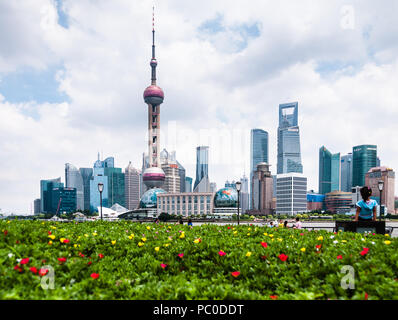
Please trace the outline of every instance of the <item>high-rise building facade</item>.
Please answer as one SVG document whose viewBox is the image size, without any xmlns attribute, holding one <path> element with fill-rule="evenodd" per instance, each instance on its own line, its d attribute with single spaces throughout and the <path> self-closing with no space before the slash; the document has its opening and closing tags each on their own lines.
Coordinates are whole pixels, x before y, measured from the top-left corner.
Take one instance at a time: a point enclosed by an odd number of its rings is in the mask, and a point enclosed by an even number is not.
<svg viewBox="0 0 398 320">
<path fill-rule="evenodd" d="M 208 175 L 208 157 L 209 147 L 207 146 L 199 146 L 197 148 L 196 171 L 196 178 L 194 186 L 194 192 L 210 192 L 210 183 Z"/>
<path fill-rule="evenodd" d="M 291 172 L 302 173 L 303 169 L 301 161 L 300 142 L 300 136 L 298 122 L 298 102 L 293 102 L 279 105 L 279 116 L 278 139 L 277 166 L 277 174 L 289 173 Z"/>
<path fill-rule="evenodd" d="M 332 191 L 340 191 L 340 153 L 332 154 L 329 150 L 322 146 L 319 151 L 319 193 L 324 194 L 328 193 Z"/>
<path fill-rule="evenodd" d="M 193 179 L 191 177 L 187 177 L 186 175 L 185 180 L 185 192 L 192 192 L 192 187 Z"/>
<path fill-rule="evenodd" d="M 262 162 L 268 163 L 269 159 L 269 139 L 268 132 L 264 130 L 260 129 L 252 129 L 250 137 L 250 182 L 253 176 L 253 172 L 257 169 L 257 164 Z M 251 206 L 251 203 L 248 205 Z M 250 189 L 250 193 L 252 192 Z"/>
<path fill-rule="evenodd" d="M 77 199 L 76 188 L 69 188 L 57 187 L 52 189 L 52 200 L 51 213 L 59 215 L 61 214 L 74 213 L 76 210 L 77 203 Z"/>
<path fill-rule="evenodd" d="M 180 183 L 180 191 L 181 193 L 186 192 L 185 189 L 185 181 L 186 171 L 184 167 L 177 161 L 176 162 L 178 166 L 179 177 Z"/>
<path fill-rule="evenodd" d="M 351 192 L 352 184 L 352 163 L 353 165 L 352 153 L 347 154 L 341 157 L 341 191 L 346 192 Z"/>
<path fill-rule="evenodd" d="M 380 204 L 387 208 L 386 213 L 395 214 L 395 172 L 390 168 L 384 166 L 372 168 L 366 173 L 365 178 L 365 185 L 372 187 L 372 196 L 380 199 Z M 381 198 L 380 197 L 380 192 L 378 186 L 379 180 L 384 182 Z"/>
<path fill-rule="evenodd" d="M 35 199 L 34 202 L 34 214 L 36 215 L 41 213 L 41 207 L 40 209 L 41 200 L 39 199 Z"/>
<path fill-rule="evenodd" d="M 53 188 L 54 188 L 64 187 L 64 185 L 61 181 L 61 177 L 59 177 L 59 178 L 47 180 L 41 180 L 40 183 L 40 197 L 41 201 L 40 210 L 43 213 L 50 213 L 52 209 L 52 194 Z"/>
<path fill-rule="evenodd" d="M 108 179 L 108 203 L 107 207 L 110 207 L 117 203 L 118 204 L 124 207 L 125 205 L 125 178 L 121 168 L 105 167 L 104 170 L 104 174 Z"/>
<path fill-rule="evenodd" d="M 217 184 L 215 182 L 211 182 L 210 185 L 210 192 L 214 193 L 215 192 L 217 191 Z"/>
<path fill-rule="evenodd" d="M 248 178 L 244 175 L 243 176 L 240 180 L 241 184 L 240 201 L 240 206 L 243 214 L 248 210 L 250 209 L 250 205 L 249 182 Z"/>
<path fill-rule="evenodd" d="M 82 177 L 83 183 L 83 191 L 84 201 L 83 210 L 86 211 L 90 211 L 90 180 L 92 179 L 93 173 L 93 168 L 79 168 L 80 173 Z"/>
<path fill-rule="evenodd" d="M 100 160 L 98 154 L 98 160 L 94 164 L 93 170 L 93 174 L 90 181 L 90 212 L 97 212 L 98 208 L 100 205 L 100 193 L 98 189 L 98 184 L 101 183 L 103 184 L 102 201 L 102 207 L 108 207 L 108 178 L 104 172 L 104 163 Z"/>
<path fill-rule="evenodd" d="M 264 162 L 257 164 L 257 169 L 253 172 L 251 194 L 252 209 L 262 214 L 272 214 L 273 212 L 272 208 L 273 190 L 273 181 L 271 173 L 268 164 Z"/>
<path fill-rule="evenodd" d="M 66 188 L 75 188 L 76 190 L 76 209 L 79 210 L 84 210 L 84 185 L 83 178 L 80 171 L 74 166 L 70 163 L 66 163 L 65 166 L 65 184 Z"/>
<path fill-rule="evenodd" d="M 302 175 L 304 174 L 296 173 L 289 173 L 277 175 L 277 187 L 276 214 L 284 214 L 293 215 L 307 211 L 307 178 Z"/>
<path fill-rule="evenodd" d="M 140 197 L 140 173 L 137 169 L 132 166 L 131 160 L 128 165 L 125 169 L 125 174 L 124 172 L 125 180 L 125 204 L 127 209 L 132 210 L 137 209 L 139 205 Z"/>
<path fill-rule="evenodd" d="M 368 171 L 372 168 L 376 167 L 377 163 L 377 145 L 361 145 L 353 147 L 353 172 L 352 185 L 353 187 L 358 186 L 365 186 L 365 176 Z"/>
</svg>

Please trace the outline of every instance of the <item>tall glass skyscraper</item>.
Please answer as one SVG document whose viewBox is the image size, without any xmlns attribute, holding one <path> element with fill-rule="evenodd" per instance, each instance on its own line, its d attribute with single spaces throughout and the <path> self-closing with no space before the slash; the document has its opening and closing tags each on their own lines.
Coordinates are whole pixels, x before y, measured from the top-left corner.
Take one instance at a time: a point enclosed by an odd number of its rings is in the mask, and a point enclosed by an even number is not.
<svg viewBox="0 0 398 320">
<path fill-rule="evenodd" d="M 209 192 L 210 190 L 210 184 L 208 174 L 208 155 L 209 147 L 207 146 L 198 146 L 197 149 L 196 173 L 196 179 L 194 185 L 194 192 Z"/>
<path fill-rule="evenodd" d="M 351 192 L 352 184 L 352 172 L 353 164 L 352 153 L 347 154 L 341 157 L 341 191 L 346 192 Z"/>
<path fill-rule="evenodd" d="M 121 168 L 105 167 L 104 170 L 104 174 L 108 179 L 108 206 L 110 207 L 117 203 L 122 206 L 125 206 L 125 177 L 123 172 Z"/>
<path fill-rule="evenodd" d="M 40 209 L 42 213 L 50 213 L 52 210 L 52 192 L 54 188 L 62 188 L 65 186 L 64 185 L 61 181 L 61 177 L 59 177 L 59 178 L 47 180 L 41 180 L 40 183 L 40 198 L 41 202 L 40 205 Z"/>
<path fill-rule="evenodd" d="M 253 173 L 256 169 L 258 163 L 268 163 L 269 159 L 269 154 L 268 156 L 269 151 L 268 132 L 261 129 L 252 129 L 250 139 L 250 182 L 253 177 Z M 250 195 L 252 194 L 252 190 L 250 190 Z M 249 205 L 251 209 L 251 201 Z"/>
<path fill-rule="evenodd" d="M 79 168 L 80 173 L 82 177 L 83 183 L 84 204 L 84 206 L 83 210 L 90 210 L 90 180 L 92 179 L 93 173 L 93 168 Z"/>
<path fill-rule="evenodd" d="M 340 153 L 332 154 L 329 150 L 322 146 L 319 151 L 319 194 L 325 194 L 334 191 L 340 191 Z"/>
<path fill-rule="evenodd" d="M 377 145 L 361 145 L 353 147 L 353 172 L 352 185 L 353 187 L 358 186 L 365 186 L 365 176 L 368 171 L 372 168 L 377 166 Z"/>
<path fill-rule="evenodd" d="M 80 171 L 74 166 L 70 163 L 66 163 L 65 166 L 65 182 L 66 188 L 75 188 L 76 190 L 76 210 L 84 210 L 84 187 L 83 178 Z"/>
<path fill-rule="evenodd" d="M 300 142 L 300 137 L 298 123 L 298 102 L 292 102 L 294 103 L 280 104 L 279 107 L 279 116 L 278 139 L 278 154 L 277 173 L 281 174 L 293 172 L 298 173 L 302 173 L 303 169 L 301 161 Z"/>
</svg>

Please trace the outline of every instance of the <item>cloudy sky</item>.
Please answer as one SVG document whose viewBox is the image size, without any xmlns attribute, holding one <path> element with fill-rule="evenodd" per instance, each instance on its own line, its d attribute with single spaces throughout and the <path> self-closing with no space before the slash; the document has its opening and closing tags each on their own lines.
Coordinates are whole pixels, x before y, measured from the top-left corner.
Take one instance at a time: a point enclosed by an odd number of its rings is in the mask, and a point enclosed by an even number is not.
<svg viewBox="0 0 398 320">
<path fill-rule="evenodd" d="M 64 163 L 69 162 L 78 167 L 91 167 L 99 152 L 105 157 L 114 156 L 116 166 L 125 168 L 130 160 L 136 168 L 142 165 L 142 154 L 146 149 L 147 109 L 142 97 L 143 91 L 150 83 L 152 5 L 155 4 L 158 85 L 165 91 L 165 100 L 161 108 L 161 147 L 176 151 L 177 158 L 187 171 L 187 175 L 194 178 L 197 145 L 210 145 L 210 180 L 222 186 L 225 182 L 249 174 L 249 145 L 251 128 L 262 128 L 270 133 L 270 162 L 274 174 L 276 169 L 278 104 L 298 101 L 302 158 L 305 174 L 309 180 L 309 189 L 318 190 L 318 150 L 323 144 L 333 153 L 348 154 L 354 145 L 376 144 L 382 164 L 398 170 L 398 144 L 394 141 L 398 134 L 398 24 L 396 18 L 398 3 L 394 1 L 330 1 L 308 0 L 298 1 L 164 0 L 160 1 L 146 0 L 0 0 L 0 208 L 5 212 L 30 213 L 32 201 L 40 195 L 39 179 L 64 178 Z"/>
</svg>

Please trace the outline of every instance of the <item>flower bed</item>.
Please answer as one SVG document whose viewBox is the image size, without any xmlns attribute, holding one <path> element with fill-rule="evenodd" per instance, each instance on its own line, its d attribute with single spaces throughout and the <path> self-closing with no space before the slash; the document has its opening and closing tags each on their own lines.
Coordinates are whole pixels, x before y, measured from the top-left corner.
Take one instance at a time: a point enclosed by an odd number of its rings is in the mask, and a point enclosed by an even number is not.
<svg viewBox="0 0 398 320">
<path fill-rule="evenodd" d="M 192 227 L 172 224 L 142 224 L 130 222 L 109 222 L 63 223 L 32 221 L 0 221 L 0 299 L 366 299 L 398 299 L 398 240 L 380 235 L 366 235 L 347 233 L 331 233 L 324 231 L 310 231 L 249 226 L 231 226 L 205 225 Z M 347 273 L 340 273 L 344 265 L 352 266 L 355 273 L 355 289 L 343 289 L 340 282 Z M 54 289 L 42 290 L 41 280 L 51 274 L 47 265 L 54 269 Z"/>
</svg>

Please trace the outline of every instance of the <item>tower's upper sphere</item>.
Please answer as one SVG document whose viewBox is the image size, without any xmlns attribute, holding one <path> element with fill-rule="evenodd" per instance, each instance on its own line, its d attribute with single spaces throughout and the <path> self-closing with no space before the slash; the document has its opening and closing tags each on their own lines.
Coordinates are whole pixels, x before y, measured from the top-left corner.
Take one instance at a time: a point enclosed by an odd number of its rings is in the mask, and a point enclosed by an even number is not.
<svg viewBox="0 0 398 320">
<path fill-rule="evenodd" d="M 145 89 L 143 97 L 144 97 L 145 102 L 154 105 L 158 105 L 162 103 L 163 103 L 164 98 L 164 94 L 162 89 L 159 87 L 155 85 L 151 85 Z"/>
<path fill-rule="evenodd" d="M 151 67 L 153 67 L 157 66 L 157 60 L 155 59 L 151 59 L 150 64 Z"/>
<path fill-rule="evenodd" d="M 158 188 L 164 184 L 165 178 L 165 174 L 163 170 L 161 168 L 157 167 L 150 167 L 145 170 L 143 174 L 143 181 L 148 188 Z"/>
</svg>

